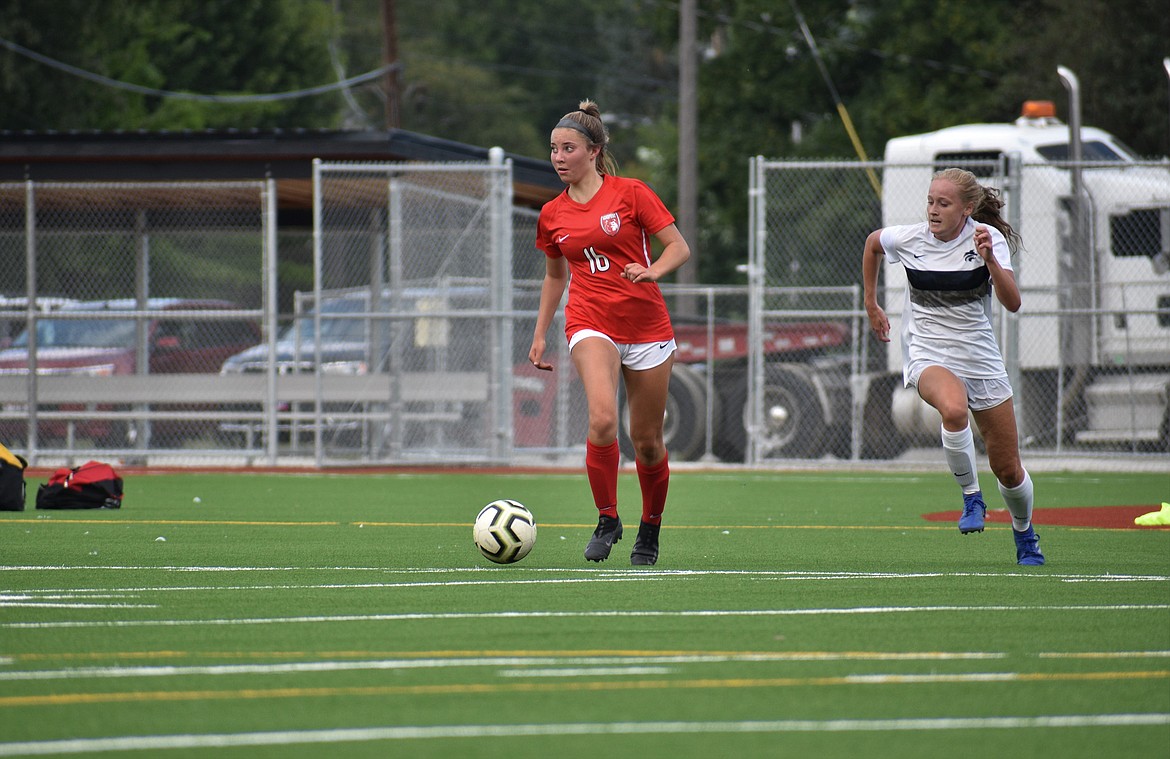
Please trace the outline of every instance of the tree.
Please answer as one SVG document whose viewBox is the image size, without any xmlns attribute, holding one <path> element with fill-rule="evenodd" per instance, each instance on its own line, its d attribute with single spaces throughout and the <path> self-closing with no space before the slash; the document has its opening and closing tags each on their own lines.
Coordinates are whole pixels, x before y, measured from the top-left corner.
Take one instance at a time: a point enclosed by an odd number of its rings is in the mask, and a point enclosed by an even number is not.
<svg viewBox="0 0 1170 759">
<path fill-rule="evenodd" d="M 120 82 L 158 90 L 204 94 L 276 93 L 324 84 L 322 73 L 331 71 L 327 53 L 332 16 L 324 3 L 287 3 L 276 0 L 236 0 L 231 3 L 208 3 L 197 0 L 147 0 L 131 3 L 95 3 L 84 0 L 13 0 L 0 8 L 0 27 L 6 40 L 68 65 Z M 145 95 L 64 72 L 5 49 L 0 55 L 0 94 L 6 103 L 0 123 L 5 128 L 30 130 L 260 128 L 296 125 L 325 126 L 337 117 L 339 96 L 234 104 Z"/>
<path fill-rule="evenodd" d="M 1117 3 L 1100 0 L 1026 0 L 1018 6 L 1013 23 L 1018 33 L 1008 49 L 1013 69 L 1003 77 L 999 91 L 1004 100 L 1020 102 L 1027 99 L 1048 99 L 1057 102 L 1060 113 L 1067 117 L 1067 94 L 1056 73 L 1058 64 L 1073 69 L 1081 83 L 1083 122 L 1112 132 L 1143 156 L 1170 156 L 1170 83 L 1161 62 L 1170 54 L 1170 12 L 1161 0 L 1125 0 Z"/>
<path fill-rule="evenodd" d="M 766 0 L 725 0 L 717 4 L 704 3 L 699 35 L 709 42 L 710 55 L 700 70 L 701 280 L 723 282 L 735 280 L 734 265 L 746 260 L 748 159 L 752 156 L 852 158 L 856 156 L 826 83 L 796 22 L 792 7 L 799 7 L 813 35 L 830 78 L 870 157 L 879 159 L 889 138 L 969 122 L 1014 120 L 1024 99 L 1048 98 L 1063 106 L 1067 99 L 1055 71 L 1059 62 L 1081 72 L 1085 122 L 1111 130 L 1145 156 L 1167 152 L 1166 81 L 1160 66 L 1170 34 L 1170 17 L 1160 3 L 1144 0 L 1115 3 L 1081 0 L 1071 2 L 995 0 L 974 4 L 950 0 L 858 0 L 847 7 L 825 0 L 780 4 Z M 669 169 L 674 165 L 669 141 L 655 143 Z"/>
<path fill-rule="evenodd" d="M 700 4 L 699 41 L 705 52 L 699 69 L 699 280 L 732 283 L 747 255 L 748 164 L 751 156 L 854 158 L 854 148 L 793 9 L 799 9 L 817 44 L 825 70 L 869 157 L 878 158 L 888 138 L 967 122 L 1012 120 L 1026 99 L 1051 99 L 1067 115 L 1067 97 L 1055 69 L 1066 64 L 1081 76 L 1084 122 L 1110 130 L 1143 155 L 1170 154 L 1166 77 L 1160 66 L 1170 38 L 1170 16 L 1161 0 L 989 0 L 974 4 L 957 0 L 705 0 Z M 402 127 L 409 130 L 540 158 L 547 157 L 547 131 L 581 99 L 594 98 L 603 109 L 623 172 L 648 180 L 671 206 L 677 192 L 677 4 L 666 0 L 431 0 L 398 3 Z M 382 0 L 146 0 L 119 4 L 69 0 L 10 0 L 0 7 L 0 36 L 55 59 L 115 79 L 165 91 L 275 93 L 318 85 L 375 69 L 383 64 Z M 230 105 L 148 96 L 103 86 L 0 49 L 0 128 L 32 130 L 335 127 L 377 128 L 384 123 L 381 81 L 354 87 L 351 91 L 289 101 Z"/>
</svg>

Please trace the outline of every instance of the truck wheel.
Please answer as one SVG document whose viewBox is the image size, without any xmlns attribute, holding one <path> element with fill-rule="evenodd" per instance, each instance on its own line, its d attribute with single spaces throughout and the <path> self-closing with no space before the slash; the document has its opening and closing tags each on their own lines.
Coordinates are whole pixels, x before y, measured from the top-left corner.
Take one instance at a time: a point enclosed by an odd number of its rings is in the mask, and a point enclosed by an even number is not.
<svg viewBox="0 0 1170 759">
<path fill-rule="evenodd" d="M 797 369 L 780 365 L 766 367 L 763 407 L 763 428 L 757 441 L 757 454 L 759 458 L 817 458 L 824 452 L 826 440 L 825 416 L 817 393 L 811 382 Z M 746 417 L 750 410 L 745 408 L 745 423 Z"/>
<path fill-rule="evenodd" d="M 672 460 L 687 461 L 699 459 L 705 452 L 705 433 L 707 398 L 705 385 L 702 377 L 686 365 L 677 364 L 673 367 L 666 408 L 663 433 L 665 445 Z M 629 434 L 629 414 L 624 386 L 619 399 L 620 404 L 619 445 L 624 456 L 631 461 L 634 457 L 634 449 Z M 718 397 L 712 398 L 713 408 L 713 419 L 719 419 Z"/>
<path fill-rule="evenodd" d="M 745 403 L 747 392 L 747 374 L 745 365 L 720 366 L 716 364 L 715 385 L 720 407 L 724 413 L 714 418 L 715 434 L 713 453 L 722 461 L 736 463 L 744 463 L 747 449 L 747 434 L 745 426 Z"/>
<path fill-rule="evenodd" d="M 862 437 L 860 453 L 863 459 L 890 459 L 895 458 L 905 452 L 909 446 L 907 439 L 896 429 L 892 417 L 892 396 L 902 379 L 891 375 L 874 380 L 870 386 L 864 407 L 861 433 Z"/>
</svg>

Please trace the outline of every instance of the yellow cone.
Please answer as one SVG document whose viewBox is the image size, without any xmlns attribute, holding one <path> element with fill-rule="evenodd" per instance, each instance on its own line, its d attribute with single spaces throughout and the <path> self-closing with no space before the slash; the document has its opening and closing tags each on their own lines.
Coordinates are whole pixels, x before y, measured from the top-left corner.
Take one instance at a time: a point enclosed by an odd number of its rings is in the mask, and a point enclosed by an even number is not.
<svg viewBox="0 0 1170 759">
<path fill-rule="evenodd" d="M 1150 512 L 1139 516 L 1135 518 L 1135 524 L 1145 526 L 1151 526 L 1170 525 L 1170 503 L 1163 502 L 1159 511 Z"/>
</svg>

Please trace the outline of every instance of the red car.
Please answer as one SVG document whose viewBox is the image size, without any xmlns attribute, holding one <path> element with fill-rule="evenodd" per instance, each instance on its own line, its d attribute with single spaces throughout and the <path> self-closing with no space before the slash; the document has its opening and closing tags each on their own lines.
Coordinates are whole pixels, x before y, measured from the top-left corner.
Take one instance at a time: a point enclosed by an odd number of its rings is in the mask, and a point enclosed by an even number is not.
<svg viewBox="0 0 1170 759">
<path fill-rule="evenodd" d="M 69 303 L 36 321 L 36 361 L 38 375 L 67 373 L 80 375 L 101 376 L 137 373 L 139 321 L 133 318 L 110 318 L 110 312 L 132 312 L 139 307 L 133 299 Z M 148 373 L 217 373 L 225 358 L 261 340 L 258 322 L 244 318 L 187 318 L 152 318 L 142 321 L 143 347 L 149 357 Z M 137 427 L 104 419 L 84 419 L 73 423 L 72 435 L 89 438 L 112 447 L 123 447 L 134 440 Z M 147 302 L 145 311 L 208 311 L 241 310 L 239 306 L 228 301 L 200 299 L 154 298 Z M 0 354 L 0 374 L 29 374 L 29 334 L 26 328 Z M 207 426 L 196 421 L 157 422 L 151 427 L 155 442 L 164 444 L 199 433 Z M 10 418 L 0 419 L 0 440 L 19 441 L 27 438 L 27 420 Z M 66 420 L 41 421 L 38 428 L 38 441 L 65 439 L 69 432 Z M 27 406 L 10 400 L 3 405 L 6 412 L 27 411 Z M 67 410 L 71 407 L 62 406 L 55 410 Z"/>
</svg>

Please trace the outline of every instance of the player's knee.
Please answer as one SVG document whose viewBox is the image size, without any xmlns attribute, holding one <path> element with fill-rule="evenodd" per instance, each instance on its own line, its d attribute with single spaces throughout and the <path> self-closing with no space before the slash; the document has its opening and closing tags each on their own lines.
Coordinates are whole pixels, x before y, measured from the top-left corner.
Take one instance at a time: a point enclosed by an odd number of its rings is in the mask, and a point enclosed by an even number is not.
<svg viewBox="0 0 1170 759">
<path fill-rule="evenodd" d="M 634 445 L 635 452 L 635 456 L 639 461 L 648 462 L 657 462 L 661 460 L 665 454 L 665 449 L 659 440 L 658 442 L 648 442 Z"/>
<path fill-rule="evenodd" d="M 590 439 L 599 440 L 603 439 L 611 440 L 617 437 L 618 419 L 615 413 L 597 413 L 591 412 L 589 420 L 589 433 Z"/>
<path fill-rule="evenodd" d="M 941 415 L 944 428 L 957 432 L 968 426 L 969 422 L 968 409 L 965 404 L 955 403 L 940 403 L 936 408 Z"/>
<path fill-rule="evenodd" d="M 665 455 L 665 448 L 663 438 L 660 430 L 654 430 L 640 433 L 635 430 L 631 432 L 631 442 L 638 460 L 646 462 L 657 462 Z"/>
<path fill-rule="evenodd" d="M 1014 488 L 1024 481 L 1024 470 L 1021 464 L 1018 460 L 1004 462 L 989 462 L 993 473 L 997 480 L 1004 486 L 1010 488 Z"/>
</svg>

